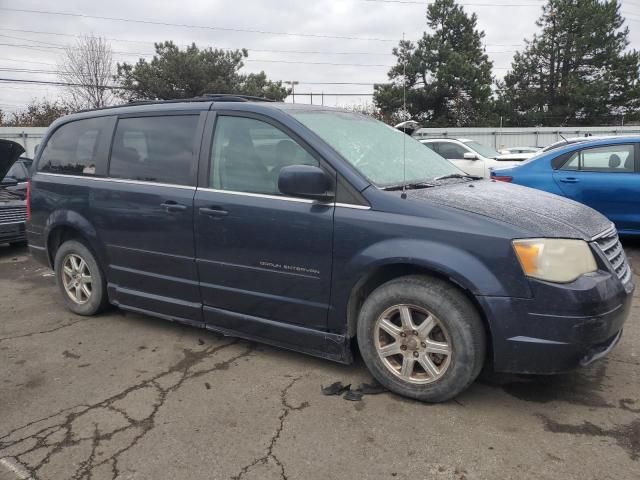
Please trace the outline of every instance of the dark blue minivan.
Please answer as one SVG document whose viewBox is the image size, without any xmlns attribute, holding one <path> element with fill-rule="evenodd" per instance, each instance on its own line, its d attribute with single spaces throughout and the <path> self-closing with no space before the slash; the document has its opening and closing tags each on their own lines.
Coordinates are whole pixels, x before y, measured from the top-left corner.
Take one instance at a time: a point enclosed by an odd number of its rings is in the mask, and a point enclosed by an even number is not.
<svg viewBox="0 0 640 480">
<path fill-rule="evenodd" d="M 63 298 L 72 312 L 91 316 L 110 305 L 347 363 L 352 361 L 354 339 L 371 374 L 391 391 L 423 401 L 445 401 L 470 386 L 485 364 L 494 371 L 549 374 L 588 364 L 608 353 L 618 342 L 632 302 L 633 276 L 613 225 L 604 216 L 576 202 L 537 190 L 471 177 L 408 136 L 366 116 L 336 109 L 269 102 L 242 96 L 213 95 L 181 101 L 147 102 L 80 113 L 61 118 L 52 125 L 36 157 L 28 197 L 28 241 L 33 256 L 54 269 Z"/>
</svg>

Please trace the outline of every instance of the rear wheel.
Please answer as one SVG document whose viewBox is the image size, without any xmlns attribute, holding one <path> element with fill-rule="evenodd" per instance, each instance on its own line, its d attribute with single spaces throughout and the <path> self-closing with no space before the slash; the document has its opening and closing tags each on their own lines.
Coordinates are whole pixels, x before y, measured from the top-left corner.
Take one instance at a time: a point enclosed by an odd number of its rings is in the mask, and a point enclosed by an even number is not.
<svg viewBox="0 0 640 480">
<path fill-rule="evenodd" d="M 94 315 L 104 309 L 108 304 L 108 300 L 105 279 L 93 253 L 81 242 L 74 240 L 70 240 L 63 243 L 56 252 L 54 266 L 58 285 L 62 293 L 66 306 L 75 313 L 82 315 Z"/>
<path fill-rule="evenodd" d="M 475 380 L 483 365 L 485 356 L 485 334 L 481 320 L 474 306 L 457 288 L 441 280 L 419 276 L 408 276 L 391 281 L 379 287 L 367 298 L 360 312 L 358 326 L 358 343 L 364 360 L 376 379 L 392 391 L 404 396 L 427 402 L 438 402 L 448 400 L 463 391 Z"/>
</svg>

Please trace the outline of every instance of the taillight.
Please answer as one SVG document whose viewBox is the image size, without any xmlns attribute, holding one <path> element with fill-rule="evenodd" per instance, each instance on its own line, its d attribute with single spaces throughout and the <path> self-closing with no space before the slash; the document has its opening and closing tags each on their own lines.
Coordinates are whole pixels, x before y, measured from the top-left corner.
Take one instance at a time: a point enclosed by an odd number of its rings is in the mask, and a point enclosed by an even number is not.
<svg viewBox="0 0 640 480">
<path fill-rule="evenodd" d="M 27 181 L 26 200 L 26 213 L 27 221 L 29 221 L 31 217 L 31 181 L 29 180 Z"/>
<path fill-rule="evenodd" d="M 491 176 L 492 181 L 493 180 L 505 182 L 511 182 L 513 181 L 513 177 L 509 176 Z"/>
</svg>

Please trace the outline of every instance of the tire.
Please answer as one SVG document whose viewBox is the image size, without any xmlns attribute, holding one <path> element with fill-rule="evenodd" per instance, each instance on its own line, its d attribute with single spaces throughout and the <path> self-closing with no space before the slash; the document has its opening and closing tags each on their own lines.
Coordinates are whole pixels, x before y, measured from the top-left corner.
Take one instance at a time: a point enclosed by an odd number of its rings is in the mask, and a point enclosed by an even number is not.
<svg viewBox="0 0 640 480">
<path fill-rule="evenodd" d="M 357 338 L 361 354 L 372 375 L 389 390 L 403 396 L 426 402 L 442 402 L 453 398 L 471 385 L 482 369 L 486 353 L 486 342 L 484 326 L 476 308 L 456 287 L 442 280 L 424 276 L 406 276 L 385 283 L 372 292 L 363 305 L 358 317 Z"/>
<path fill-rule="evenodd" d="M 61 292 L 65 303 L 68 309 L 77 314 L 85 316 L 94 315 L 104 310 L 108 305 L 108 298 L 105 277 L 93 254 L 86 245 L 76 240 L 70 240 L 63 243 L 58 249 L 55 256 L 54 266 L 56 281 Z M 73 274 L 65 273 L 65 266 L 71 270 Z M 72 285 L 80 284 L 80 290 Z M 69 287 L 71 293 L 66 289 Z"/>
</svg>

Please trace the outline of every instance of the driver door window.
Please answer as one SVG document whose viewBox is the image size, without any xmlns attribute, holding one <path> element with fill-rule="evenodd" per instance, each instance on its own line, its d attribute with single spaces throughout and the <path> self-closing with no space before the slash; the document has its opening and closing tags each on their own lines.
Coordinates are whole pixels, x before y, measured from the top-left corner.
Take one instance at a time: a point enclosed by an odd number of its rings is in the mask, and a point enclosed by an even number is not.
<svg viewBox="0 0 640 480">
<path fill-rule="evenodd" d="M 453 143 L 444 142 L 439 144 L 438 149 L 440 155 L 447 159 L 452 160 L 460 160 L 464 159 L 464 154 L 468 151 L 460 146 Z"/>
<path fill-rule="evenodd" d="M 264 121 L 243 117 L 221 116 L 217 119 L 213 143 L 210 173 L 210 184 L 212 188 L 220 190 L 277 195 L 281 195 L 278 189 L 278 176 L 283 167 L 293 165 L 306 165 L 319 166 L 319 162 L 286 133 Z"/>
</svg>

